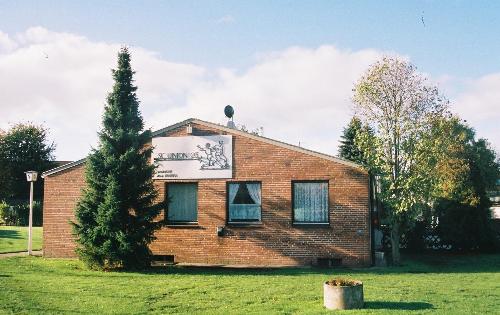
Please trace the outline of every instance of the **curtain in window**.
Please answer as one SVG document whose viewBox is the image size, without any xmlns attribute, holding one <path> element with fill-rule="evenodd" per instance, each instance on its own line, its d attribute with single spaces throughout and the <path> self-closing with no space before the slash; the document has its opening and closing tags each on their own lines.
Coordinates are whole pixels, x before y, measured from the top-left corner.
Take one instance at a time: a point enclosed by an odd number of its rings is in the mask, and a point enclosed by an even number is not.
<svg viewBox="0 0 500 315">
<path fill-rule="evenodd" d="M 247 190 L 250 197 L 248 199 L 253 201 L 251 203 L 239 204 L 233 203 L 240 187 L 240 184 L 231 183 L 229 186 L 229 221 L 260 221 L 261 213 L 261 189 L 260 184 L 255 183 L 241 184 L 242 185 L 246 185 L 245 193 Z"/>
<path fill-rule="evenodd" d="M 297 222 L 328 222 L 328 183 L 324 182 L 325 183 L 294 183 L 294 220 Z"/>
<path fill-rule="evenodd" d="M 197 184 L 168 184 L 167 190 L 168 190 L 169 203 L 168 206 L 168 221 L 193 222 L 197 221 Z"/>
<path fill-rule="evenodd" d="M 260 205 L 261 203 L 261 189 L 260 184 L 256 183 L 249 183 L 247 184 L 246 184 L 248 191 L 252 199 L 254 200 L 255 204 Z"/>
<path fill-rule="evenodd" d="M 230 185 L 229 183 L 229 203 L 231 204 L 233 203 L 239 188 L 239 184 L 235 183 L 231 183 Z"/>
</svg>

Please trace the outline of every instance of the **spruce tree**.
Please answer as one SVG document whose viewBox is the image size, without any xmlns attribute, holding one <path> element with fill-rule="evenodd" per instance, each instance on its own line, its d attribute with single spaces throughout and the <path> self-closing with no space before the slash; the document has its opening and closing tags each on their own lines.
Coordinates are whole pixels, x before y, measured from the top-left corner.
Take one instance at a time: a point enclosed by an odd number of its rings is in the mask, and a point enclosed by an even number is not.
<svg viewBox="0 0 500 315">
<path fill-rule="evenodd" d="M 77 251 L 80 257 L 91 269 L 111 269 L 115 268 L 134 269 L 147 267 L 151 260 L 151 253 L 148 246 L 154 239 L 154 231 L 160 227 L 158 222 L 153 221 L 163 207 L 162 203 L 154 204 L 157 194 L 152 181 L 154 166 L 149 162 L 152 148 L 146 144 L 152 138 L 149 130 L 143 131 L 144 123 L 138 108 L 139 104 L 136 93 L 137 88 L 134 84 L 133 76 L 135 72 L 131 68 L 128 48 L 122 48 L 118 54 L 118 68 L 112 71 L 114 82 L 113 91 L 108 95 L 103 116 L 103 129 L 98 133 L 99 141 L 97 148 L 92 150 L 86 161 L 86 189 L 76 208 L 76 221 L 73 225 L 78 244 Z"/>
<path fill-rule="evenodd" d="M 358 163 L 362 165 L 366 165 L 366 161 L 362 150 L 356 143 L 356 136 L 362 132 L 367 132 L 369 136 L 373 135 L 373 131 L 368 127 L 363 125 L 360 119 L 354 116 L 350 121 L 347 127 L 343 128 L 343 133 L 341 137 L 339 149 L 339 157 Z"/>
</svg>

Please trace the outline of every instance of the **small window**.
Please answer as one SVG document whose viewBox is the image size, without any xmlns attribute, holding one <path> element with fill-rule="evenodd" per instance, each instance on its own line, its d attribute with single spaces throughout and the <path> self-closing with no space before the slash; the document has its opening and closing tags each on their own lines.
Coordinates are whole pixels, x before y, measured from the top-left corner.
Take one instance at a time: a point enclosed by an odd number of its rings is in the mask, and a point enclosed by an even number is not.
<svg viewBox="0 0 500 315">
<path fill-rule="evenodd" d="M 248 182 L 246 183 L 228 183 L 228 223 L 245 222 L 261 222 L 261 183 Z"/>
<path fill-rule="evenodd" d="M 328 182 L 293 182 L 293 207 L 294 223 L 328 223 Z"/>
<path fill-rule="evenodd" d="M 167 212 L 167 221 L 175 223 L 193 223 L 197 222 L 197 183 L 169 183 L 167 186 L 168 201 Z"/>
</svg>

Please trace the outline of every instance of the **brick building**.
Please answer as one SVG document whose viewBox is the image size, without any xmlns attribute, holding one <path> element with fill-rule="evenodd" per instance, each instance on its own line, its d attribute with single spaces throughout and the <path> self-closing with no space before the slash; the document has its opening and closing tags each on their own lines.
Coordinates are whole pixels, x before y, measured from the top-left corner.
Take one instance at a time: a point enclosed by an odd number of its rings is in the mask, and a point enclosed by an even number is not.
<svg viewBox="0 0 500 315">
<path fill-rule="evenodd" d="M 154 180 L 161 198 L 169 198 L 168 208 L 160 219 L 165 220 L 166 225 L 156 233 L 157 239 L 150 246 L 154 254 L 167 256 L 178 262 L 209 264 L 277 265 L 307 265 L 321 263 L 366 266 L 371 264 L 371 240 L 369 178 L 368 173 L 355 163 L 249 133 L 196 119 L 190 119 L 154 132 L 152 142 L 154 146 L 153 159 L 159 166 Z M 44 234 L 43 251 L 45 257 L 75 257 L 75 246 L 69 222 L 74 218 L 74 209 L 84 184 L 84 159 L 55 168 L 44 173 Z"/>
</svg>

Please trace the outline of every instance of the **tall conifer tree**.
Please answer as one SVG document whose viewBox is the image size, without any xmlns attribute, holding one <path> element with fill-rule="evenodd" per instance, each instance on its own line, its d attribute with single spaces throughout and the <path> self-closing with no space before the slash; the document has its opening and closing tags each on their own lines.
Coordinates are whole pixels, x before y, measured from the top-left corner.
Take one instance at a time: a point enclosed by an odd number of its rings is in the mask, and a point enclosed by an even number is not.
<svg viewBox="0 0 500 315">
<path fill-rule="evenodd" d="M 369 136 L 373 137 L 373 130 L 367 126 L 362 123 L 360 119 L 354 116 L 349 123 L 343 130 L 343 134 L 341 136 L 342 140 L 340 140 L 339 153 L 339 157 L 358 163 L 362 165 L 367 165 L 365 157 L 362 148 L 356 144 L 356 137 L 362 133 L 365 133 Z"/>
<path fill-rule="evenodd" d="M 151 260 L 151 253 L 147 245 L 154 240 L 154 231 L 159 228 L 159 223 L 152 220 L 159 214 L 163 204 L 154 204 L 157 195 L 152 179 L 154 167 L 149 161 L 152 148 L 147 144 L 151 137 L 150 130 L 143 131 L 144 123 L 138 108 L 139 104 L 133 79 L 134 72 L 130 64 L 130 54 L 127 48 L 122 48 L 118 55 L 118 68 L 112 71 L 114 82 L 113 91 L 108 95 L 103 116 L 103 127 L 99 134 L 99 146 L 93 149 L 86 162 L 86 177 L 87 187 L 76 208 L 76 221 L 73 225 L 78 244 L 77 252 L 82 260 L 91 268 L 100 269 L 124 268 L 131 269 L 147 267 Z"/>
</svg>

